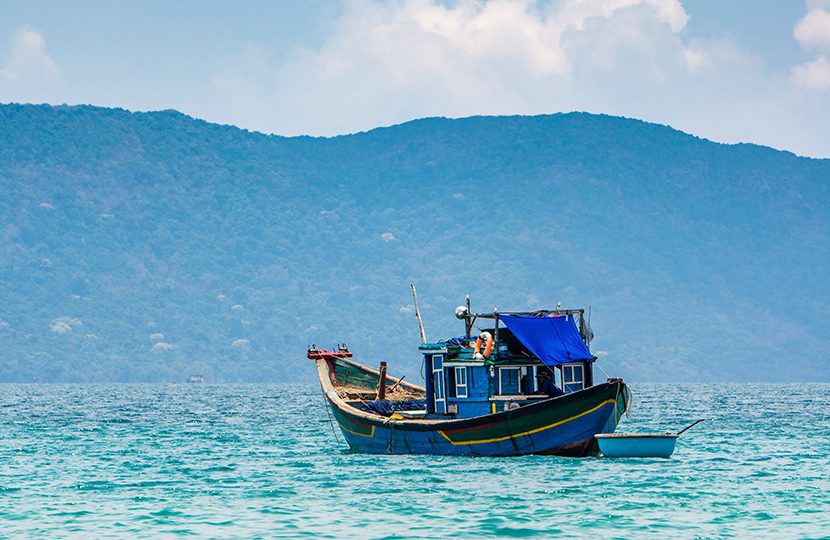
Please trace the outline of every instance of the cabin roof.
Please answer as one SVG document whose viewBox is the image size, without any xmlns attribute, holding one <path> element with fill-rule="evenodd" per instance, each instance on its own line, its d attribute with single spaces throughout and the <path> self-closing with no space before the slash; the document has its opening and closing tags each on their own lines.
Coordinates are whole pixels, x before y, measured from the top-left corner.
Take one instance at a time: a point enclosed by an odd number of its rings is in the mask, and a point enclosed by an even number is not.
<svg viewBox="0 0 830 540">
<path fill-rule="evenodd" d="M 429 353 L 441 352 L 449 354 L 461 361 L 467 360 L 468 356 L 462 349 L 468 346 L 473 326 L 478 319 L 494 320 L 495 328 L 489 330 L 498 343 L 495 353 L 497 358 L 505 359 L 505 355 L 499 354 L 504 346 L 508 358 L 519 357 L 532 361 L 539 361 L 551 367 L 575 361 L 591 361 L 595 359 L 589 350 L 588 343 L 593 335 L 585 320 L 584 309 L 542 309 L 530 311 L 497 311 L 474 314 L 460 307 L 456 312 L 457 318 L 465 320 L 466 326 L 465 336 L 435 343 L 425 343 L 420 346 L 420 350 Z"/>
<path fill-rule="evenodd" d="M 493 312 L 473 313 L 469 314 L 469 317 L 475 318 L 496 319 L 502 316 L 536 316 L 538 317 L 548 315 L 565 315 L 584 314 L 584 309 L 581 308 L 577 309 L 544 309 L 529 311 L 502 311 L 494 310 Z"/>
</svg>

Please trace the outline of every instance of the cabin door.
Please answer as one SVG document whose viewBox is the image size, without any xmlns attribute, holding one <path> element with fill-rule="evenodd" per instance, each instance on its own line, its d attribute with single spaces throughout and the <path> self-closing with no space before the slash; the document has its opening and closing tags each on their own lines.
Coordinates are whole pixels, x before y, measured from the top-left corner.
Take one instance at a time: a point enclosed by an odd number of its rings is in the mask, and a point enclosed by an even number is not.
<svg viewBox="0 0 830 540">
<path fill-rule="evenodd" d="M 433 355 L 433 378 L 434 398 L 435 412 L 438 414 L 446 414 L 446 406 L 445 389 L 443 367 L 443 355 Z"/>
</svg>

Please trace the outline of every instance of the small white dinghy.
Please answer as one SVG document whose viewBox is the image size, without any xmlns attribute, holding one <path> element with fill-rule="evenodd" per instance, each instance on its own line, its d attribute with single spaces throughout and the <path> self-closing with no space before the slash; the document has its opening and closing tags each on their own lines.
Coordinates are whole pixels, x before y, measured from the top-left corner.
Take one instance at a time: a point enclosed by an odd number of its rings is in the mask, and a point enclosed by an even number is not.
<svg viewBox="0 0 830 540">
<path fill-rule="evenodd" d="M 652 434 L 638 433 L 619 433 L 599 434 L 595 435 L 601 453 L 606 457 L 642 457 L 669 458 L 675 450 L 676 442 L 681 434 L 705 419 L 700 419 L 677 433 Z"/>
</svg>

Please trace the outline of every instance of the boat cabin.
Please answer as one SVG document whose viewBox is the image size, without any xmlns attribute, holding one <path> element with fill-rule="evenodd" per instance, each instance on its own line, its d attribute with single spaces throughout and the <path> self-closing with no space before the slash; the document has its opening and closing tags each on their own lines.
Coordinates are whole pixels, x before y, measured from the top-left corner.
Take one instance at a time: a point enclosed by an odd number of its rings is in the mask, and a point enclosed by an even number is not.
<svg viewBox="0 0 830 540">
<path fill-rule="evenodd" d="M 596 358 L 588 351 L 592 334 L 582 309 L 563 309 L 516 312 L 470 313 L 469 306 L 456 309 L 456 317 L 465 320 L 466 335 L 444 341 L 421 344 L 420 350 L 424 357 L 424 370 L 426 397 L 426 417 L 431 418 L 467 418 L 500 412 L 548 398 L 561 393 L 570 394 L 593 386 L 593 364 Z M 477 336 L 471 333 L 477 322 L 486 321 L 485 329 Z M 543 384 L 548 376 L 555 386 L 557 394 L 550 394 L 551 384 Z"/>
</svg>

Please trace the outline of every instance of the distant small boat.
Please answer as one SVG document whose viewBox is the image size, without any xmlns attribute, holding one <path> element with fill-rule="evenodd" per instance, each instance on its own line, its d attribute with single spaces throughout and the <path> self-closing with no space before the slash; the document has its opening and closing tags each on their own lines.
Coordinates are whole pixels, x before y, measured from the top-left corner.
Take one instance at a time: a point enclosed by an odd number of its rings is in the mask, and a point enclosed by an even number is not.
<svg viewBox="0 0 830 540">
<path fill-rule="evenodd" d="M 506 456 L 532 454 L 580 456 L 597 454 L 596 434 L 613 432 L 629 402 L 629 389 L 620 378 L 597 384 L 593 383 L 593 357 L 588 348 L 592 335 L 582 310 L 553 309 L 530 312 L 471 313 L 468 305 L 459 307 L 455 316 L 465 320 L 466 334 L 462 337 L 420 345 L 426 382 L 424 388 L 386 374 L 386 362 L 378 370 L 358 363 L 344 344 L 331 351 L 309 346 L 306 357 L 316 362 L 318 377 L 333 417 L 350 447 L 358 452 L 400 454 L 441 454 L 483 456 Z M 491 320 L 493 325 L 476 338 L 469 336 L 475 322 Z M 542 394 L 557 380 L 561 383 L 558 397 Z"/>
<path fill-rule="evenodd" d="M 204 383 L 204 377 L 201 375 L 191 375 L 188 380 L 188 383 Z"/>
</svg>

